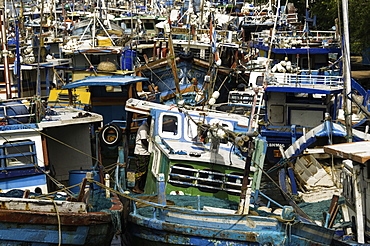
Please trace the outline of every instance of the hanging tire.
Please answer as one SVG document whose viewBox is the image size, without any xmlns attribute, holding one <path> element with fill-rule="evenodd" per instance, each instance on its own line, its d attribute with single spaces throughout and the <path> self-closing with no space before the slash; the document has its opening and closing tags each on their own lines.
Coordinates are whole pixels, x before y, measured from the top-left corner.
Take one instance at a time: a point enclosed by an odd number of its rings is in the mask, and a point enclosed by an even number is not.
<svg viewBox="0 0 370 246">
<path fill-rule="evenodd" d="M 105 145 L 112 146 L 114 146 L 120 143 L 122 139 L 122 132 L 120 127 L 114 124 L 107 124 L 100 130 L 99 135 L 100 142 Z"/>
</svg>

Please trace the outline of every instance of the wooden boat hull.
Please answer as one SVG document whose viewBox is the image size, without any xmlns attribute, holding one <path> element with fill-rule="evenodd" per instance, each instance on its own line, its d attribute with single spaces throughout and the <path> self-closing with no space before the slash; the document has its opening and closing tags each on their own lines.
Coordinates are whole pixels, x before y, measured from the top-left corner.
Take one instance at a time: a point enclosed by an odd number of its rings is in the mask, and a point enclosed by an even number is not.
<svg viewBox="0 0 370 246">
<path fill-rule="evenodd" d="M 89 212 L 85 213 L 73 212 L 54 212 L 15 210 L 7 208 L 3 202 L 0 211 L 0 245 L 33 245 L 37 244 L 44 245 L 58 245 L 59 241 L 63 245 L 78 245 L 101 246 L 110 245 L 116 231 L 114 225 L 112 214 L 107 212 Z M 110 210 L 114 210 L 118 212 L 122 210 L 122 205 L 116 198 Z"/>
<path fill-rule="evenodd" d="M 149 207 L 134 207 L 132 211 L 128 216 L 128 228 L 132 237 L 133 245 L 244 245 L 298 245 L 302 246 L 317 245 L 330 245 L 335 231 L 311 223 L 301 222 L 289 222 L 286 218 L 275 216 L 243 215 L 238 215 L 227 209 L 222 209 L 218 212 L 210 210 L 200 210 L 177 207 L 171 207 L 167 210 L 157 209 L 162 205 L 158 204 L 157 208 L 153 213 L 153 208 Z M 178 199 L 192 200 L 191 197 L 176 196 L 171 196 L 169 200 L 174 201 Z"/>
<path fill-rule="evenodd" d="M 6 245 L 19 245 L 20 242 L 23 245 L 32 245 L 35 243 L 42 243 L 42 245 L 54 245 L 59 243 L 59 235 L 58 224 L 42 224 L 11 222 L 1 222 L 0 227 L 0 239 L 2 243 L 6 243 Z M 113 226 L 109 223 L 101 223 L 103 224 L 85 225 L 62 225 L 61 230 L 61 245 L 67 245 L 110 245 L 114 235 Z M 25 219 L 32 220 L 31 218 L 21 216 Z"/>
<path fill-rule="evenodd" d="M 147 218 L 131 217 L 131 222 L 129 226 L 132 237 L 133 245 L 140 245 L 139 243 L 145 243 L 141 245 L 235 245 L 235 246 L 242 245 L 265 245 L 269 244 L 274 245 L 298 245 L 302 246 L 321 245 L 330 245 L 334 232 L 328 229 L 311 224 L 299 223 L 296 225 L 291 225 L 291 233 L 289 236 L 282 223 L 275 221 L 274 223 L 272 217 L 270 222 L 264 220 L 265 218 L 260 217 L 251 219 L 254 216 L 240 216 L 239 222 L 246 224 L 249 219 L 255 223 L 260 223 L 261 228 L 257 229 L 252 227 L 245 226 L 245 230 L 233 228 L 238 227 L 237 223 L 230 223 L 230 219 L 221 216 L 214 220 L 224 222 L 214 222 L 217 224 L 223 224 L 224 229 L 220 228 L 211 228 L 204 226 L 191 225 L 191 221 L 184 221 L 176 223 Z M 277 230 L 272 229 L 268 226 L 262 226 L 265 223 L 272 223 L 277 226 Z M 205 218 L 198 217 L 199 222 Z"/>
</svg>

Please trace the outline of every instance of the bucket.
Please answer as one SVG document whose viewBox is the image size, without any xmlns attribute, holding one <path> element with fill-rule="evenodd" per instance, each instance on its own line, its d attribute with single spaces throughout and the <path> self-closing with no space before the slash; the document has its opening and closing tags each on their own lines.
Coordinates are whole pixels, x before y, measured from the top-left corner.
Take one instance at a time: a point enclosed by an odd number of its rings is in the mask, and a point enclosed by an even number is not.
<svg viewBox="0 0 370 246">
<path fill-rule="evenodd" d="M 69 171 L 69 186 L 72 186 L 78 184 L 82 182 L 83 178 L 85 178 L 87 173 L 90 172 L 92 172 L 94 177 L 93 178 L 94 181 L 100 182 L 100 178 L 98 172 L 93 170 L 71 170 L 73 171 Z M 80 190 L 80 186 L 76 186 L 70 189 L 73 193 L 77 194 Z M 99 188 L 99 186 L 95 184 L 94 183 L 93 188 L 94 190 Z M 89 186 L 89 183 L 87 183 L 86 188 L 90 187 Z"/>
</svg>

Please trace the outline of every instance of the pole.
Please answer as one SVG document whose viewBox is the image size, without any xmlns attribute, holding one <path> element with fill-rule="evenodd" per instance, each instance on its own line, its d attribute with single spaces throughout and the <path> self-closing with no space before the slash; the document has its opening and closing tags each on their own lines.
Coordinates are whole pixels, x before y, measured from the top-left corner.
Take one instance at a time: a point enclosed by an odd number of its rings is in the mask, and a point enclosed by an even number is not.
<svg viewBox="0 0 370 246">
<path fill-rule="evenodd" d="M 248 214 L 249 212 L 251 190 L 249 187 L 249 177 L 252 159 L 252 143 L 250 139 L 248 142 L 248 154 L 245 163 L 243 178 L 242 183 L 240 198 L 240 201 L 238 207 L 238 214 Z"/>
<path fill-rule="evenodd" d="M 0 0 L 0 22 L 1 36 L 2 48 L 2 52 L 4 63 L 4 76 L 6 88 L 6 99 L 11 99 L 12 97 L 11 93 L 10 76 L 9 65 L 8 54 L 7 41 L 6 34 L 5 11 L 4 4 L 3 0 Z"/>
<path fill-rule="evenodd" d="M 21 70 L 20 51 L 20 42 L 19 35 L 20 37 L 19 28 L 20 25 L 19 20 L 20 16 L 17 16 L 16 19 L 15 23 L 16 45 L 16 61 L 14 69 L 15 69 L 16 76 L 17 80 L 18 93 L 18 97 L 19 99 L 22 95 L 21 80 Z"/>
<path fill-rule="evenodd" d="M 347 135 L 347 142 L 352 142 L 352 106 L 350 101 L 348 97 L 350 97 L 351 93 L 351 78 L 350 55 L 350 49 L 349 32 L 348 9 L 348 0 L 342 0 L 343 23 L 343 39 L 342 43 L 343 55 L 343 61 L 344 69 L 343 71 L 344 75 L 343 80 L 344 78 L 344 90 L 345 94 L 344 101 L 344 105 L 345 109 L 344 110 Z"/>
</svg>

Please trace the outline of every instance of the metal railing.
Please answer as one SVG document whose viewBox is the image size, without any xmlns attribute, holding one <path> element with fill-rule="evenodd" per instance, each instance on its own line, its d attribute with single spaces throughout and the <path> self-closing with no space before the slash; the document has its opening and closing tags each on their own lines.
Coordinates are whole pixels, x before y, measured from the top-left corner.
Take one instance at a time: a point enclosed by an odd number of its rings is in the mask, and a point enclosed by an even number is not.
<svg viewBox="0 0 370 246">
<path fill-rule="evenodd" d="M 221 172 L 210 170 L 202 170 L 193 168 L 187 165 L 189 167 L 175 165 L 171 167 L 169 177 L 170 177 L 168 182 L 173 185 L 177 185 L 207 189 L 208 189 L 212 192 L 224 191 L 234 193 L 240 194 L 241 190 L 243 175 L 221 173 Z"/>
</svg>

